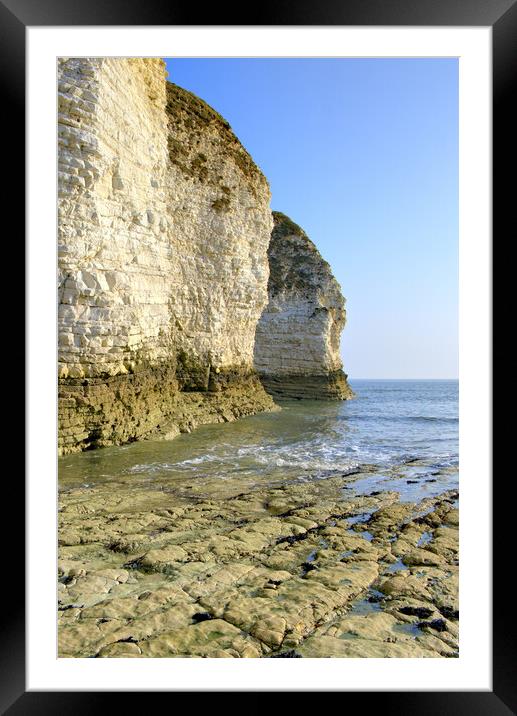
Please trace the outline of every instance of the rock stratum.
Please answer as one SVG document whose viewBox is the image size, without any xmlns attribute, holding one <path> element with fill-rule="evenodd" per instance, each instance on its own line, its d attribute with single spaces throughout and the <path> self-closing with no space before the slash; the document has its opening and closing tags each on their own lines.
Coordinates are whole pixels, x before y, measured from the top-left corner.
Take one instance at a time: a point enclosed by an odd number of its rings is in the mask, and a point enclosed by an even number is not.
<svg viewBox="0 0 517 716">
<path fill-rule="evenodd" d="M 268 250 L 270 273 L 268 284 L 268 303 L 257 326 L 254 358 L 256 367 L 267 390 L 274 396 L 287 398 L 344 399 L 353 397 L 340 357 L 340 337 L 346 321 L 345 300 L 328 264 L 304 231 L 287 216 L 279 212 L 273 212 L 274 226 Z"/>
<path fill-rule="evenodd" d="M 256 370 L 264 374 L 267 389 L 281 373 L 283 390 L 270 392 L 288 395 L 285 366 L 278 356 L 295 345 L 294 336 L 266 347 L 262 328 L 274 310 L 271 290 L 283 274 L 287 257 L 277 250 L 278 219 L 268 255 L 273 223 L 268 182 L 232 131 L 227 121 L 198 97 L 168 81 L 163 60 L 136 58 L 61 58 L 58 70 L 58 148 L 59 154 L 58 299 L 59 450 L 61 454 L 152 437 L 170 437 L 204 423 L 227 421 L 276 407 L 260 381 Z M 304 394 L 322 397 L 349 397 L 338 356 L 339 335 L 345 316 L 330 277 L 325 285 L 316 278 L 325 273 L 323 260 L 305 261 L 306 246 L 299 236 L 288 236 L 299 281 L 304 265 L 309 272 L 318 266 L 311 294 L 318 319 L 308 315 L 310 300 L 300 302 L 293 330 L 301 330 L 303 352 L 291 355 L 287 368 L 296 368 L 296 379 L 309 378 Z M 283 291 L 283 312 L 298 298 Z M 334 291 L 326 303 L 321 296 L 327 286 Z"/>
<path fill-rule="evenodd" d="M 114 491 L 112 480 L 88 488 L 71 485 L 60 494 L 59 524 L 59 657 L 64 658 L 280 658 L 455 658 L 459 655 L 458 548 L 458 491 L 451 490 L 415 503 L 399 502 L 399 493 L 390 489 L 390 475 L 386 479 L 386 490 L 368 495 L 354 494 L 354 483 L 368 472 L 319 480 L 293 481 L 251 485 L 238 473 L 228 480 L 187 476 L 171 490 L 149 483 L 135 485 L 135 475 L 120 476 Z M 391 478 L 406 469 L 395 465 Z"/>
</svg>

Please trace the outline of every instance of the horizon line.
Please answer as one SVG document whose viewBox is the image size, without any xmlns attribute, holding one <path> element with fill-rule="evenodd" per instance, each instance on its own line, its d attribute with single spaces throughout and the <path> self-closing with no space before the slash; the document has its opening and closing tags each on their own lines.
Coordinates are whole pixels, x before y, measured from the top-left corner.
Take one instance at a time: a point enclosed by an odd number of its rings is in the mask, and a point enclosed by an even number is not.
<svg viewBox="0 0 517 716">
<path fill-rule="evenodd" d="M 418 380 L 422 381 L 425 380 L 429 381 L 434 380 L 459 380 L 459 377 L 420 377 L 406 378 L 398 377 L 400 378 L 386 377 L 351 377 L 350 375 L 346 375 L 348 380 L 407 380 Z"/>
</svg>

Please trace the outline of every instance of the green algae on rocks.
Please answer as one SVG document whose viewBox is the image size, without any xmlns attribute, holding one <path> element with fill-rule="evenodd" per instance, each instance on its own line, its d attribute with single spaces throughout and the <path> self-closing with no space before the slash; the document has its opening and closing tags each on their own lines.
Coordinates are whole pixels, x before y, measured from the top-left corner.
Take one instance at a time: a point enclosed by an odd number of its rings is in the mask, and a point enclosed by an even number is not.
<svg viewBox="0 0 517 716">
<path fill-rule="evenodd" d="M 344 499 L 344 489 L 357 475 L 307 483 L 292 482 L 254 487 L 214 480 L 178 492 L 121 483 L 63 489 L 60 496 L 59 563 L 59 656 L 64 657 L 187 657 L 250 658 L 289 655 L 308 657 L 454 657 L 458 655 L 458 511 L 453 505 L 458 493 L 451 491 L 415 504 L 398 502 L 398 494 L 393 492 Z M 423 547 L 417 547 L 424 532 L 433 536 Z M 422 553 L 415 564 L 415 549 Z"/>
</svg>

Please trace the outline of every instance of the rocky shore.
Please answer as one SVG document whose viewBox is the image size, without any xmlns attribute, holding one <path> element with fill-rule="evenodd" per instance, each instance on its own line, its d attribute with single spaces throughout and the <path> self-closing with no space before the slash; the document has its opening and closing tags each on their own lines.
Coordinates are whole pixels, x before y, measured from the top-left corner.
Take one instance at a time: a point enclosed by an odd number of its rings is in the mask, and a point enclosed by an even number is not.
<svg viewBox="0 0 517 716">
<path fill-rule="evenodd" d="M 134 478 L 90 486 L 61 485 L 59 513 L 59 657 L 219 657 L 223 658 L 318 657 L 458 657 L 458 491 L 450 490 L 417 502 L 401 502 L 399 493 L 388 489 L 361 495 L 354 490 L 354 483 L 375 470 L 366 466 L 356 473 L 313 480 L 308 477 L 265 485 L 252 485 L 238 479 L 185 479 L 175 487 L 142 482 L 135 486 Z"/>
</svg>

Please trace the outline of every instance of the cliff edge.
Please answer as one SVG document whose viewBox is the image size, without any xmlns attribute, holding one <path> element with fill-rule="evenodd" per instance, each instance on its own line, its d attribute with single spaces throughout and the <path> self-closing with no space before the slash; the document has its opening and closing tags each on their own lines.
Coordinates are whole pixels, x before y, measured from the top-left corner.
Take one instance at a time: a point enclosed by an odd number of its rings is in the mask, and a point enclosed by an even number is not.
<svg viewBox="0 0 517 716">
<path fill-rule="evenodd" d="M 273 212 L 274 226 L 268 251 L 270 274 L 268 284 L 268 303 L 263 312 L 256 329 L 254 357 L 255 366 L 265 387 L 274 397 L 287 398 L 334 399 L 343 400 L 354 396 L 347 382 L 339 352 L 341 333 L 346 323 L 345 300 L 328 263 L 323 259 L 316 247 L 303 230 L 288 217 L 280 212 Z"/>
</svg>

